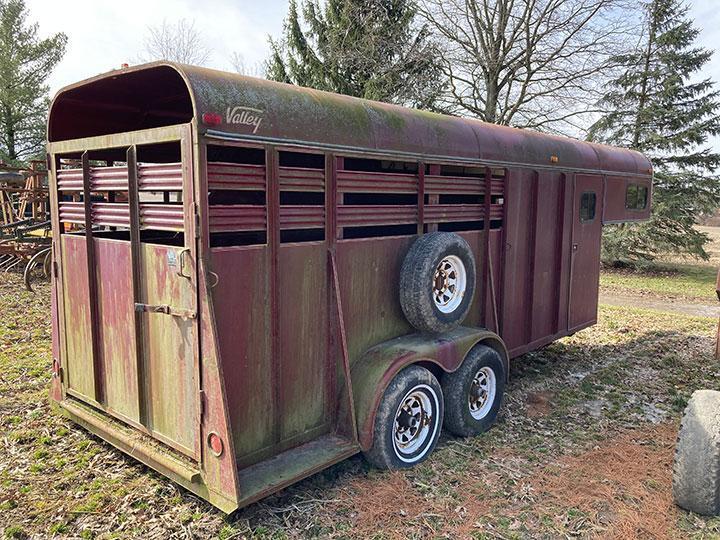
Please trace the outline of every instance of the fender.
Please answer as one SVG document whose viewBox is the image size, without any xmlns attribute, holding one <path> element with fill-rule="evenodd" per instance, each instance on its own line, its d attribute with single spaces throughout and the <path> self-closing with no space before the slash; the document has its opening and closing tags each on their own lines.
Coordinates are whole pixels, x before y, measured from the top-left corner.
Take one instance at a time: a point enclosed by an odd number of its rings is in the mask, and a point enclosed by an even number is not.
<svg viewBox="0 0 720 540">
<path fill-rule="evenodd" d="M 417 333 L 399 337 L 379 344 L 366 351 L 353 366 L 351 374 L 359 441 L 362 450 L 368 450 L 373 444 L 375 414 L 383 394 L 389 383 L 399 371 L 408 365 L 421 362 L 430 363 L 438 366 L 445 372 L 452 372 L 459 368 L 469 351 L 477 344 L 482 342 L 493 348 L 501 355 L 508 375 L 509 371 L 509 356 L 504 343 L 498 335 L 486 329 L 460 327 L 452 331 L 439 336 L 434 336 Z"/>
</svg>

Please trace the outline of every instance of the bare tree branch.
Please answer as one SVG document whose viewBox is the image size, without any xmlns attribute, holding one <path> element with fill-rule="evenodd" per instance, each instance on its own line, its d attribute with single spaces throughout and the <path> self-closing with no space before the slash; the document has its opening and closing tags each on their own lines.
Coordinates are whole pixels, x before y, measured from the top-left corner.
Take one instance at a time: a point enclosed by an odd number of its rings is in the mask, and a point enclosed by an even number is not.
<svg viewBox="0 0 720 540">
<path fill-rule="evenodd" d="M 144 43 L 144 50 L 140 57 L 141 61 L 168 60 L 185 64 L 204 65 L 209 61 L 213 50 L 208 47 L 200 31 L 196 29 L 195 22 L 181 19 L 175 23 L 169 23 L 165 20 L 159 25 L 148 27 L 148 33 Z"/>
<path fill-rule="evenodd" d="M 613 73 L 614 66 L 610 59 L 621 53 L 632 35 L 630 30 L 637 21 L 628 16 L 624 0 L 420 0 L 420 12 L 436 31 L 442 50 L 443 70 L 448 82 L 448 91 L 439 107 L 457 114 L 471 114 L 489 122 L 559 131 L 567 131 L 577 135 L 579 124 L 575 117 L 595 114 L 597 101 L 603 84 Z"/>
</svg>

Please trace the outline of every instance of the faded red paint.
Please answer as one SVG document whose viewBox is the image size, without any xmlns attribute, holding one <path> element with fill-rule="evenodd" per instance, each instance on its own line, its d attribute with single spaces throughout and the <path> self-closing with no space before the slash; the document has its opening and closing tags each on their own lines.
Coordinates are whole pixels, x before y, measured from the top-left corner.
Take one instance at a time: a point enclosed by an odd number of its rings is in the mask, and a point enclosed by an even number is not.
<svg viewBox="0 0 720 540">
<path fill-rule="evenodd" d="M 599 244 L 602 223 L 646 219 L 651 209 L 627 210 L 624 191 L 630 182 L 651 188 L 650 162 L 635 152 L 419 111 L 188 66 L 157 63 L 103 75 L 63 89 L 52 104 L 48 127 L 54 250 L 58 271 L 53 280 L 53 357 L 57 359 L 51 394 L 76 421 L 227 512 L 258 499 L 371 445 L 376 407 L 390 379 L 409 363 L 422 362 L 455 371 L 475 343 L 487 343 L 508 360 L 596 322 Z M 477 262 L 477 291 L 464 326 L 439 338 L 414 334 L 400 307 L 397 291 L 401 264 L 417 233 L 460 226 Z M 380 237 L 346 238 L 346 232 L 371 225 L 408 227 Z M 581 224 L 579 198 L 586 190 L 596 193 L 596 218 Z M 404 162 L 400 169 L 364 171 L 351 165 L 357 159 Z M 397 197 L 379 205 L 344 201 L 356 194 Z M 300 242 L 283 240 L 283 234 L 311 228 L 317 236 Z M 297 151 L 314 155 L 301 166 L 281 162 Z M 83 159 L 81 169 L 59 168 L 59 158 Z M 95 226 L 89 239 L 72 224 Z M 115 192 L 104 201 L 91 200 L 90 193 Z"/>
</svg>

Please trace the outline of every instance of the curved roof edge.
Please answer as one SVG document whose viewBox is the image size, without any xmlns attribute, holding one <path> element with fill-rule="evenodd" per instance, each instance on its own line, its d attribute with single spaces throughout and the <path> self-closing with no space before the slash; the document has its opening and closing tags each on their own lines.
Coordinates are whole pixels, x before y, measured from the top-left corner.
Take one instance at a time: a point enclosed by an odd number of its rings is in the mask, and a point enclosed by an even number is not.
<svg viewBox="0 0 720 540">
<path fill-rule="evenodd" d="M 48 133 L 50 141 L 58 139 L 62 103 L 84 99 L 82 95 L 93 96 L 96 102 L 102 101 L 102 92 L 122 94 L 132 88 L 135 100 L 122 112 L 127 116 L 130 108 L 142 109 L 140 116 L 151 123 L 187 117 L 189 105 L 201 130 L 211 136 L 309 144 L 321 147 L 455 159 L 569 169 L 602 171 L 650 176 L 651 162 L 638 152 L 528 130 L 490 124 L 478 120 L 455 117 L 265 80 L 211 69 L 168 62 L 155 62 L 110 72 L 63 88 L 56 94 L 50 111 Z M 116 96 L 106 98 L 116 110 L 123 109 Z M 186 88 L 187 96 L 176 95 L 180 80 Z"/>
</svg>

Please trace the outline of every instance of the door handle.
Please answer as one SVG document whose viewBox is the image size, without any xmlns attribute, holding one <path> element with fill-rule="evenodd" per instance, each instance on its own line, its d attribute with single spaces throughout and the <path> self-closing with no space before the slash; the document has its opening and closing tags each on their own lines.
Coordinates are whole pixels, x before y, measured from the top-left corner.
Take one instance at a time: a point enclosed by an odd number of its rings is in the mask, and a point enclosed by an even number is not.
<svg viewBox="0 0 720 540">
<path fill-rule="evenodd" d="M 198 316 L 195 311 L 183 309 L 178 309 L 166 304 L 159 304 L 155 305 L 140 303 L 135 303 L 134 306 L 136 312 L 159 313 L 182 318 L 183 319 L 194 319 Z"/>
<path fill-rule="evenodd" d="M 190 254 L 190 248 L 185 248 L 180 251 L 178 258 L 178 265 L 177 276 L 189 279 L 192 277 L 189 275 L 183 273 L 185 258 L 186 254 Z"/>
</svg>

